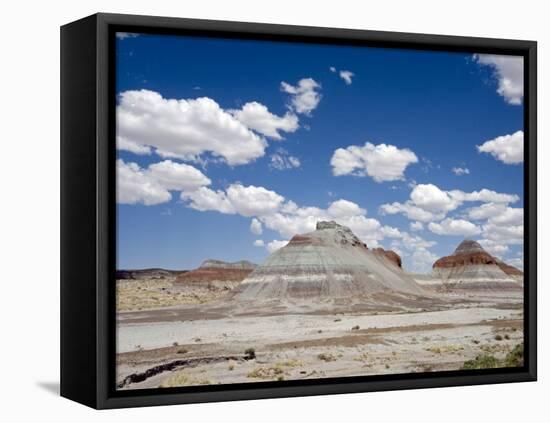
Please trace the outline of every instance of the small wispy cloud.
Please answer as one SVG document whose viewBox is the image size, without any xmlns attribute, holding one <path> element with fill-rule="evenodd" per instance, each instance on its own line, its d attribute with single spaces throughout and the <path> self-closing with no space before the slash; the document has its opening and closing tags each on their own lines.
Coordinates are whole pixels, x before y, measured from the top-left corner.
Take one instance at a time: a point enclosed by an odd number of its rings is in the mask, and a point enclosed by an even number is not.
<svg viewBox="0 0 550 423">
<path fill-rule="evenodd" d="M 330 72 L 335 73 L 337 73 L 340 78 L 344 81 L 346 85 L 351 85 L 353 81 L 352 82 L 352 78 L 356 75 L 354 73 L 348 70 L 342 70 L 338 71 L 334 66 L 330 66 L 332 67 L 329 67 Z"/>
<path fill-rule="evenodd" d="M 343 79 L 347 86 L 352 84 L 352 78 L 356 75 L 352 72 L 347 70 L 343 70 L 339 72 L 339 75 L 342 80 Z"/>
<path fill-rule="evenodd" d="M 453 167 L 452 170 L 453 173 L 458 176 L 466 175 L 470 174 L 470 170 L 468 168 L 464 167 Z"/>
<path fill-rule="evenodd" d="M 298 158 L 289 154 L 285 149 L 279 148 L 276 153 L 272 154 L 270 157 L 270 162 L 269 167 L 278 170 L 287 170 L 300 167 L 301 163 Z"/>
</svg>

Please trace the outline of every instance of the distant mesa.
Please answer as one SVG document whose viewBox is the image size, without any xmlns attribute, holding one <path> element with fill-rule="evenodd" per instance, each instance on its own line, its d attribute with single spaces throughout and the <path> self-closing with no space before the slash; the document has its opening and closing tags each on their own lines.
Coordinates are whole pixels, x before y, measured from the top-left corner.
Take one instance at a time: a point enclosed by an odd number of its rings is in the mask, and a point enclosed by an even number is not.
<svg viewBox="0 0 550 423">
<path fill-rule="evenodd" d="M 162 279 L 167 278 L 174 277 L 183 273 L 187 271 L 183 270 L 170 270 L 159 268 L 150 268 L 146 269 L 138 269 L 116 270 L 116 279 Z"/>
<path fill-rule="evenodd" d="M 464 240 L 456 249 L 452 255 L 440 258 L 433 265 L 433 272 L 442 279 L 442 283 L 476 283 L 480 282 L 489 283 L 500 282 L 498 283 L 514 282 L 522 278 L 523 274 L 520 270 L 503 262 L 489 254 L 478 242 L 471 240 Z"/>
<path fill-rule="evenodd" d="M 259 265 L 236 289 L 235 299 L 244 300 L 267 299 L 327 299 L 348 298 L 380 292 L 395 292 L 418 295 L 425 294 L 424 289 L 401 269 L 401 258 L 394 252 L 381 249 L 370 250 L 349 228 L 333 222 L 319 221 L 314 232 L 294 236 L 287 244 L 270 255 L 263 264 Z"/>
<path fill-rule="evenodd" d="M 222 281 L 223 282 L 240 282 L 245 278 L 256 268 L 256 264 L 245 260 L 234 262 L 227 262 L 219 260 L 208 259 L 203 262 L 199 268 L 183 273 L 177 277 L 175 283 L 206 283 Z"/>
</svg>

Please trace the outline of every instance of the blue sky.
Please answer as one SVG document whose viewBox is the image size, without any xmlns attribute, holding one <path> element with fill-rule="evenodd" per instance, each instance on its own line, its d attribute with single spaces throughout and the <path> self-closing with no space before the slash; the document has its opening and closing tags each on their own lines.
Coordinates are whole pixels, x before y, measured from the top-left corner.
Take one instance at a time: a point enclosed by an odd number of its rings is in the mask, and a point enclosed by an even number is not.
<svg viewBox="0 0 550 423">
<path fill-rule="evenodd" d="M 406 269 L 425 272 L 438 257 L 450 254 L 463 238 L 479 239 L 488 250 L 521 268 L 522 263 L 523 203 L 523 75 L 521 58 L 497 56 L 405 50 L 119 33 L 117 37 L 118 268 L 160 267 L 178 269 L 194 268 L 207 258 L 261 261 L 297 231 L 310 231 L 316 220 L 331 218 L 351 227 L 369 245 L 395 249 L 402 255 Z"/>
</svg>

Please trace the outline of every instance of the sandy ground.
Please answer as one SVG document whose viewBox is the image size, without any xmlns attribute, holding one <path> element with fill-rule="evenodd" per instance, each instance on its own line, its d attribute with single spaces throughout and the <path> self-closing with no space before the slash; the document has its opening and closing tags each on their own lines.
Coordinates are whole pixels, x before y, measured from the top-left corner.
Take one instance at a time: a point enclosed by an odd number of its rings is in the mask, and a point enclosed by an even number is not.
<svg viewBox="0 0 550 423">
<path fill-rule="evenodd" d="M 198 286 L 187 286 L 174 283 L 176 277 L 170 278 L 152 279 L 117 280 L 117 311 L 131 311 L 164 308 L 187 304 L 201 304 L 213 301 L 226 296 L 229 290 L 238 284 L 237 283 L 225 282 L 205 284 Z"/>
<path fill-rule="evenodd" d="M 522 290 L 503 292 L 465 292 L 438 294 L 436 298 L 399 298 L 399 307 L 394 296 L 386 298 L 385 307 L 375 310 L 366 299 L 358 304 L 339 304 L 329 303 L 317 305 L 293 303 L 274 303 L 259 305 L 235 304 L 229 296 L 219 297 L 208 304 L 192 305 L 186 303 L 118 313 L 117 341 L 117 383 L 120 389 L 132 389 L 209 384 L 220 384 L 277 380 L 420 372 L 460 369 L 466 360 L 470 360 L 481 354 L 489 354 L 501 359 L 518 344 L 523 342 L 523 310 Z M 381 298 L 373 298 L 372 303 L 385 305 Z M 253 349 L 255 357 L 245 353 L 246 349 Z"/>
</svg>

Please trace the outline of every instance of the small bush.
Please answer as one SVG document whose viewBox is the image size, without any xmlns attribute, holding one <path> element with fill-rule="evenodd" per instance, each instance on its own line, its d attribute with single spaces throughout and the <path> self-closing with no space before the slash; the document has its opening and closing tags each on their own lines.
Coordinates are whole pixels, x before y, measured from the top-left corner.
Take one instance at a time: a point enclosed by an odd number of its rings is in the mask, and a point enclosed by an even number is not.
<svg viewBox="0 0 550 423">
<path fill-rule="evenodd" d="M 356 325 L 351 328 L 352 331 L 357 330 L 361 329 L 360 328 L 360 326 L 358 325 Z"/>
<path fill-rule="evenodd" d="M 189 351 L 188 350 L 184 348 L 180 348 L 179 350 L 178 348 L 177 354 L 185 354 Z"/>
<path fill-rule="evenodd" d="M 507 334 L 505 334 L 504 339 L 509 340 L 510 340 L 510 336 Z"/>
<path fill-rule="evenodd" d="M 250 378 L 271 379 L 276 378 L 276 379 L 284 375 L 284 370 L 279 366 L 273 366 L 271 367 L 263 367 L 257 368 L 252 371 L 248 373 L 247 377 Z"/>
<path fill-rule="evenodd" d="M 515 346 L 513 350 L 508 353 L 502 361 L 491 355 L 482 355 L 478 356 L 473 360 L 466 361 L 461 369 L 481 369 L 503 367 L 522 367 L 524 362 L 524 345 L 522 343 Z"/>
<path fill-rule="evenodd" d="M 515 346 L 513 350 L 507 354 L 504 360 L 504 365 L 507 367 L 522 367 L 524 364 L 524 347 L 523 343 L 522 343 Z"/>
<path fill-rule="evenodd" d="M 502 341 L 503 339 L 504 338 L 500 335 L 496 335 L 494 339 L 498 341 Z"/>
<path fill-rule="evenodd" d="M 207 385 L 213 383 L 206 379 L 195 379 L 189 376 L 182 371 L 179 372 L 175 373 L 163 381 L 159 386 L 161 388 L 177 387 L 182 386 L 203 385 Z"/>
<path fill-rule="evenodd" d="M 336 361 L 336 357 L 333 355 L 329 353 L 319 353 L 317 357 L 318 359 L 327 362 Z"/>
<path fill-rule="evenodd" d="M 247 348 L 244 353 L 245 355 L 245 359 L 250 360 L 255 359 L 256 357 L 255 349 L 253 348 Z"/>
<path fill-rule="evenodd" d="M 463 370 L 486 369 L 501 367 L 500 361 L 495 357 L 491 355 L 479 355 L 473 360 L 469 360 L 465 362 L 462 367 Z"/>
<path fill-rule="evenodd" d="M 304 363 L 300 360 L 294 359 L 288 359 L 288 360 L 277 363 L 277 366 L 281 367 L 292 368 L 303 366 Z"/>
</svg>

